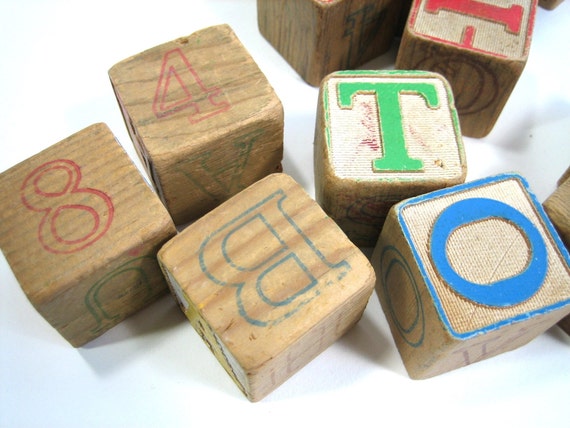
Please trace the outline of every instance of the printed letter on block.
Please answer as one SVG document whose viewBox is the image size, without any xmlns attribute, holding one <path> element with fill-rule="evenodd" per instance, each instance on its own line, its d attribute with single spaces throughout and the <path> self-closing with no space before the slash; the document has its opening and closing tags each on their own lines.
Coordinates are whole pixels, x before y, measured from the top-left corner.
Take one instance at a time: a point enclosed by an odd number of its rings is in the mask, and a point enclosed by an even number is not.
<svg viewBox="0 0 570 428">
<path fill-rule="evenodd" d="M 192 221 L 262 177 L 281 170 L 283 147 L 283 111 L 281 103 L 263 74 L 228 25 L 219 25 L 199 31 L 189 36 L 153 48 L 120 62 L 108 72 L 132 140 L 161 198 L 177 225 Z"/>
<path fill-rule="evenodd" d="M 570 249 L 570 168 L 568 168 L 558 182 L 558 187 L 553 194 L 547 198 L 543 205 L 546 212 L 560 236 L 567 249 Z M 559 324 L 564 331 L 570 335 L 570 315 L 563 320 Z"/>
<path fill-rule="evenodd" d="M 359 320 L 374 287 L 374 272 L 367 259 L 347 238 L 300 186 L 285 174 L 274 174 L 249 187 L 190 226 L 164 246 L 159 253 L 159 262 L 186 316 L 237 385 L 251 401 L 258 401 L 277 387 L 327 347 Z"/>
<path fill-rule="evenodd" d="M 361 246 L 374 247 L 390 206 L 407 198 L 464 182 L 466 172 L 466 164 L 461 134 L 450 88 L 446 81 L 438 74 L 427 72 L 397 71 L 352 71 L 333 73 L 324 80 L 320 90 L 315 137 L 315 176 L 316 198 L 323 208 L 340 226 L 354 243 Z"/>
<path fill-rule="evenodd" d="M 570 257 L 540 205 L 529 191 L 527 183 L 518 175 L 506 174 L 453 187 L 403 201 L 392 208 L 373 254 L 372 261 L 377 277 L 376 290 L 402 359 L 410 376 L 417 379 L 428 378 L 496 355 L 520 347 L 555 324 L 570 312 Z"/>
<path fill-rule="evenodd" d="M 0 174 L 0 198 L 3 202 L 0 214 L 0 246 L 24 292 L 41 315 L 74 346 L 80 346 L 97 337 L 168 290 L 156 259 L 157 250 L 176 233 L 173 222 L 161 202 L 144 180 L 105 124 L 95 124 L 79 132 Z"/>
<path fill-rule="evenodd" d="M 259 31 L 268 41 L 300 75 L 307 83 L 318 87 L 325 75 L 338 70 L 353 69 L 386 52 L 390 47 L 396 31 L 402 5 L 400 0 L 257 0 L 257 6 Z"/>
<path fill-rule="evenodd" d="M 525 66 L 529 51 L 536 7 L 536 0 L 414 0 L 396 60 L 396 68 L 439 72 L 447 78 L 453 89 L 463 134 L 472 137 L 483 137 L 491 131 Z"/>
</svg>

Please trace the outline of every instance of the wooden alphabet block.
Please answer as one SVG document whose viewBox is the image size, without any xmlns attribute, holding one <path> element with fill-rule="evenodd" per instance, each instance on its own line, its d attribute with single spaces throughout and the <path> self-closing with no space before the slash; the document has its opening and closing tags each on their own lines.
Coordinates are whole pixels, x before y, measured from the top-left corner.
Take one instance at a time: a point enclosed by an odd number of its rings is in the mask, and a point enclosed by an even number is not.
<svg viewBox="0 0 570 428">
<path fill-rule="evenodd" d="M 519 78 L 527 61 L 536 8 L 536 0 L 515 0 L 507 2 L 484 2 L 480 0 L 414 0 L 396 60 L 396 68 L 439 72 L 449 80 L 454 94 L 463 134 L 470 137 L 483 137 L 491 131 Z"/>
<path fill-rule="evenodd" d="M 254 184 L 191 225 L 161 249 L 158 256 L 162 268 L 188 319 L 235 382 L 250 401 L 258 401 L 276 388 L 337 339 L 359 320 L 374 287 L 374 271 L 365 257 L 296 182 L 284 174 L 274 174 Z"/>
<path fill-rule="evenodd" d="M 202 30 L 190 35 L 153 48 L 120 62 L 110 69 L 109 75 L 133 142 L 161 198 L 177 225 L 191 222 L 252 183 L 269 174 L 280 170 L 283 151 L 283 109 L 279 99 L 261 71 L 228 25 L 219 25 Z"/>
<path fill-rule="evenodd" d="M 436 73 L 409 71 L 349 71 L 333 73 L 323 80 L 319 96 L 314 151 L 316 199 L 356 245 L 374 247 L 390 207 L 403 199 L 461 183 L 466 179 L 466 164 L 462 138 L 450 88 L 445 79 Z"/>
<path fill-rule="evenodd" d="M 326 75 L 337 70 L 353 69 L 386 52 L 390 47 L 397 28 L 401 7 L 401 0 L 257 0 L 258 24 L 260 32 L 268 41 L 300 75 L 309 85 L 318 86 Z"/>
<path fill-rule="evenodd" d="M 373 254 L 372 261 L 377 277 L 376 290 L 389 323 L 396 344 L 410 377 L 423 379 L 485 359 L 521 346 L 554 325 L 570 312 L 570 257 L 535 197 L 529 192 L 527 183 L 519 175 L 505 174 L 449 188 L 403 201 L 392 208 Z"/>
<path fill-rule="evenodd" d="M 567 249 L 570 249 L 570 166 L 558 182 L 558 187 L 555 191 L 543 204 L 545 212 L 549 217 Z M 570 335 L 570 316 L 568 316 L 558 324 L 564 331 Z"/>
<path fill-rule="evenodd" d="M 80 346 L 97 337 L 130 315 L 152 302 L 169 290 L 156 260 L 157 250 L 176 233 L 173 222 L 161 202 L 144 180 L 105 124 L 95 124 L 79 132 L 0 174 L 0 198 L 3 202 L 0 214 L 0 246 L 25 294 L 41 315 L 73 346 Z"/>
<path fill-rule="evenodd" d="M 548 10 L 552 10 L 558 7 L 564 0 L 538 0 L 538 5 L 543 8 Z"/>
</svg>

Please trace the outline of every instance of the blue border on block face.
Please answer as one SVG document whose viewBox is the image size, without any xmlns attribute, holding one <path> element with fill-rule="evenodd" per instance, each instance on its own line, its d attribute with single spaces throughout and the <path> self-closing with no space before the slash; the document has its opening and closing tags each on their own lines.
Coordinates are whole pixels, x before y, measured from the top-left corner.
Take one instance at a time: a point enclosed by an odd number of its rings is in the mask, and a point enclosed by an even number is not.
<svg viewBox="0 0 570 428">
<path fill-rule="evenodd" d="M 570 254 L 563 244 L 558 234 L 535 195 L 530 191 L 529 184 L 521 175 L 514 173 L 506 173 L 439 190 L 404 201 L 397 208 L 398 219 L 406 239 L 416 260 L 422 261 L 415 247 L 408 227 L 403 217 L 402 212 L 405 207 L 472 189 L 478 187 L 514 179 L 520 182 L 526 191 L 533 206 L 544 227 L 550 235 L 551 241 L 559 251 L 566 264 L 570 267 Z M 451 335 L 460 339 L 466 339 L 495 330 L 505 325 L 531 318 L 538 315 L 547 313 L 570 304 L 570 299 L 564 300 L 545 307 L 527 312 L 473 331 L 462 333 L 454 331 L 444 310 L 440 299 L 427 271 L 422 263 L 418 263 L 418 267 L 425 280 L 441 320 Z"/>
</svg>

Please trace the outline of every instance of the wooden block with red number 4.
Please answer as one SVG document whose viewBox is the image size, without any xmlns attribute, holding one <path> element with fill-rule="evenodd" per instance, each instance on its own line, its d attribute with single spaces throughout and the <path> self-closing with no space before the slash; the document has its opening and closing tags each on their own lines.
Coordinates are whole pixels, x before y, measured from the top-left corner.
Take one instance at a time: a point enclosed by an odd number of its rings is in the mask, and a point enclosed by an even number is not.
<svg viewBox="0 0 570 428">
<path fill-rule="evenodd" d="M 109 70 L 110 79 L 132 140 L 160 196 L 177 225 L 187 223 L 198 218 L 222 202 L 264 176 L 281 170 L 283 147 L 283 111 L 281 103 L 270 84 L 229 26 L 220 25 L 201 30 L 191 35 L 157 46 L 118 63 Z"/>
<path fill-rule="evenodd" d="M 558 188 L 546 200 L 543 204 L 545 211 L 554 225 L 567 249 L 570 249 L 570 166 L 558 182 Z M 570 335 L 570 316 L 568 316 L 558 324 L 564 331 Z"/>
<path fill-rule="evenodd" d="M 261 33 L 269 42 L 300 75 L 308 83 L 317 87 L 326 75 L 337 70 L 353 69 L 382 54 L 390 48 L 397 28 L 401 6 L 401 0 L 257 0 L 258 27 Z"/>
<path fill-rule="evenodd" d="M 96 124 L 77 133 L 0 174 L 0 198 L 3 202 L 0 214 L 0 247 L 27 297 L 43 317 L 72 345 L 80 346 L 97 337 L 131 314 L 147 305 L 168 290 L 156 259 L 156 254 L 161 245 L 176 233 L 173 222 L 161 202 L 144 180 L 135 166 L 104 124 Z"/>
<path fill-rule="evenodd" d="M 252 401 L 260 400 L 276 388 L 337 339 L 359 320 L 374 287 L 374 272 L 367 259 L 347 238 L 338 227 L 305 192 L 302 187 L 285 174 L 274 174 L 254 184 L 191 225 L 161 249 L 158 258 L 173 290 L 191 323 L 244 394 Z"/>
<path fill-rule="evenodd" d="M 528 57 L 536 8 L 536 0 L 514 0 L 506 2 L 471 0 L 414 0 L 396 60 L 396 68 L 401 69 L 435 71 L 446 77 L 453 90 L 460 119 L 462 132 L 468 137 L 483 137 L 491 131 L 498 119 L 525 66 Z"/>
<path fill-rule="evenodd" d="M 376 289 L 402 359 L 410 376 L 419 379 L 431 377 L 520 347 L 554 325 L 570 312 L 570 257 L 541 206 L 529 190 L 526 181 L 518 175 L 504 174 L 437 191 L 401 202 L 392 208 L 372 257 L 377 277 Z"/>
</svg>

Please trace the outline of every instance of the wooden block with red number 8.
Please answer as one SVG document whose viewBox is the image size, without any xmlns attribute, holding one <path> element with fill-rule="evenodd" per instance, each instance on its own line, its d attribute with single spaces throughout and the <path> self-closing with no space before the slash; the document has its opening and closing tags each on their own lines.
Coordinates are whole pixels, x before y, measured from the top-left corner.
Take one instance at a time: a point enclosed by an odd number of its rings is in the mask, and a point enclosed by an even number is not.
<svg viewBox="0 0 570 428">
<path fill-rule="evenodd" d="M 0 174 L 0 198 L 3 202 L 0 214 L 0 246 L 25 294 L 41 315 L 73 346 L 80 346 L 97 337 L 130 315 L 147 305 L 168 290 L 156 259 L 156 254 L 161 245 L 177 233 L 172 220 L 156 195 L 149 187 L 105 124 L 95 124 L 77 133 Z"/>
<path fill-rule="evenodd" d="M 186 316 L 234 381 L 251 401 L 261 400 L 348 330 L 361 316 L 374 287 L 374 272 L 367 259 L 297 183 L 285 174 L 273 174 L 254 184 L 191 225 L 164 246 L 158 254 L 159 261 Z"/>
<path fill-rule="evenodd" d="M 529 53 L 537 0 L 515 0 L 508 2 L 485 2 L 478 0 L 414 0 L 396 60 L 396 68 L 401 69 L 435 71 L 446 77 L 452 86 L 463 134 L 470 137 L 484 137 L 492 130 L 525 66 Z"/>
<path fill-rule="evenodd" d="M 228 25 L 218 25 L 155 47 L 124 60 L 112 67 L 109 72 L 111 82 L 135 147 L 160 196 L 177 225 L 193 221 L 249 185 L 269 174 L 280 170 L 283 151 L 283 108 L 271 85 Z"/>
</svg>

